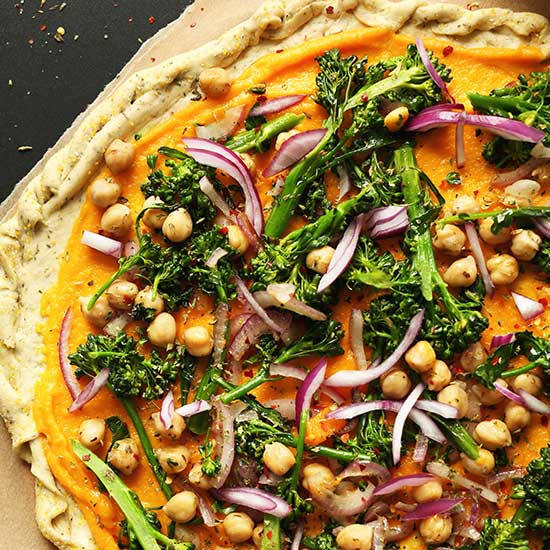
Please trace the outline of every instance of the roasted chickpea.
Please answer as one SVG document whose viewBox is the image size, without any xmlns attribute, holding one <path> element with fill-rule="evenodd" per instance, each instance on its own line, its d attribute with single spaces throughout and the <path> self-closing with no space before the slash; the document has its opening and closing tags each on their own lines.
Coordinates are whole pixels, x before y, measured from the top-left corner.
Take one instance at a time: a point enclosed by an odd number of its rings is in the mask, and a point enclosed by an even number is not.
<svg viewBox="0 0 550 550">
<path fill-rule="evenodd" d="M 104 159 L 107 166 L 113 174 L 117 174 L 126 170 L 131 166 L 134 160 L 135 152 L 134 144 L 125 142 L 117 138 L 107 147 L 104 155 Z"/>
<path fill-rule="evenodd" d="M 336 540 L 337 545 L 343 550 L 371 550 L 373 542 L 373 536 L 374 534 L 372 526 L 361 524 L 352 524 L 344 527 L 337 535 Z"/>
<path fill-rule="evenodd" d="M 336 484 L 336 478 L 329 468 L 321 464 L 315 463 L 310 463 L 303 470 L 303 475 L 302 486 L 313 495 L 318 494 L 325 494 L 326 488 Z"/>
<path fill-rule="evenodd" d="M 468 410 L 469 400 L 468 395 L 463 388 L 456 384 L 450 384 L 437 393 L 437 401 L 453 406 L 458 410 L 458 418 L 463 418 L 466 414 Z"/>
<path fill-rule="evenodd" d="M 436 357 L 435 352 L 431 344 L 427 341 L 421 340 L 412 346 L 405 354 L 405 360 L 409 367 L 413 370 L 420 373 L 428 371 L 435 365 Z"/>
<path fill-rule="evenodd" d="M 126 438 L 116 441 L 107 456 L 107 461 L 112 464 L 115 468 L 123 474 L 128 475 L 132 474 L 139 465 L 139 451 L 136 442 L 131 438 Z"/>
<path fill-rule="evenodd" d="M 183 338 L 184 344 L 189 354 L 195 357 L 204 357 L 209 355 L 212 351 L 214 342 L 207 328 L 198 324 L 197 326 L 193 326 L 186 329 L 183 334 Z"/>
<path fill-rule="evenodd" d="M 91 450 L 97 450 L 103 445 L 105 432 L 105 423 L 103 419 L 97 418 L 93 418 L 91 419 L 86 419 L 81 423 L 79 431 L 79 439 L 82 445 Z"/>
<path fill-rule="evenodd" d="M 532 204 L 532 201 L 540 191 L 540 184 L 533 180 L 525 179 L 521 179 L 506 187 L 504 193 L 503 203 L 509 206 L 522 207 L 526 207 Z"/>
<path fill-rule="evenodd" d="M 91 309 L 89 311 L 88 308 L 89 298 L 85 298 L 81 299 L 80 304 L 81 310 L 87 320 L 96 326 L 102 328 L 113 318 L 115 312 L 109 303 L 106 296 L 102 295 L 97 300 Z"/>
<path fill-rule="evenodd" d="M 442 485 L 440 481 L 436 479 L 429 481 L 418 487 L 414 488 L 412 495 L 417 503 L 423 503 L 440 499 L 442 497 L 443 491 Z"/>
<path fill-rule="evenodd" d="M 391 399 L 402 399 L 407 396 L 410 392 L 412 385 L 411 381 L 407 373 L 403 370 L 399 368 L 393 368 L 381 377 L 381 387 L 384 397 Z"/>
<path fill-rule="evenodd" d="M 123 280 L 117 280 L 107 290 L 105 294 L 110 305 L 114 308 L 125 311 L 131 310 L 134 304 L 134 301 L 139 291 L 137 285 L 129 281 Z"/>
<path fill-rule="evenodd" d="M 180 208 L 168 214 L 162 225 L 162 232 L 164 236 L 172 242 L 182 242 L 187 239 L 192 234 L 193 226 L 192 219 L 188 212 L 185 208 Z"/>
<path fill-rule="evenodd" d="M 517 393 L 520 389 L 532 395 L 537 395 L 541 392 L 542 388 L 542 380 L 538 375 L 529 372 L 518 375 L 511 382 L 512 387 Z"/>
<path fill-rule="evenodd" d="M 531 418 L 531 414 L 529 410 L 522 406 L 511 401 L 507 403 L 505 410 L 505 423 L 511 433 L 513 433 L 521 430 L 529 425 Z"/>
<path fill-rule="evenodd" d="M 384 118 L 384 124 L 387 129 L 391 132 L 396 132 L 402 129 L 404 125 L 405 125 L 409 118 L 409 109 L 405 106 L 401 106 L 394 109 L 387 114 Z"/>
<path fill-rule="evenodd" d="M 455 215 L 460 214 L 473 214 L 478 212 L 481 210 L 481 206 L 477 200 L 471 196 L 463 195 L 464 196 L 457 197 L 452 204 L 451 210 L 451 214 Z"/>
<path fill-rule="evenodd" d="M 283 132 L 278 135 L 275 144 L 275 150 L 278 151 L 286 141 L 295 135 L 299 134 L 301 132 L 291 129 L 293 130 L 291 130 L 287 132 Z"/>
<path fill-rule="evenodd" d="M 199 84 L 204 94 L 209 98 L 218 98 L 226 94 L 229 90 L 231 86 L 231 80 L 226 70 L 218 67 L 213 67 L 202 71 L 199 76 Z"/>
<path fill-rule="evenodd" d="M 122 238 L 127 234 L 132 224 L 132 219 L 130 209 L 125 205 L 117 203 L 109 207 L 103 214 L 100 221 L 100 226 L 103 231 L 117 238 Z"/>
<path fill-rule="evenodd" d="M 450 383 L 452 379 L 452 375 L 450 370 L 446 363 L 440 360 L 436 360 L 434 366 L 421 374 L 422 380 L 427 384 L 429 391 L 440 391 Z"/>
<path fill-rule="evenodd" d="M 291 450 L 286 446 L 278 442 L 268 443 L 265 447 L 262 458 L 263 462 L 268 469 L 275 474 L 281 476 L 285 474 L 295 465 L 296 461 L 295 457 Z"/>
<path fill-rule="evenodd" d="M 498 233 L 494 234 L 491 229 L 493 224 L 493 218 L 484 218 L 479 224 L 478 230 L 481 238 L 488 244 L 493 246 L 500 245 L 507 243 L 510 239 L 512 234 L 512 229 L 509 227 L 504 227 L 500 229 Z"/>
<path fill-rule="evenodd" d="M 239 226 L 235 225 L 227 225 L 227 235 L 228 241 L 230 246 L 236 250 L 240 254 L 244 254 L 248 248 L 249 242 L 246 236 Z"/>
<path fill-rule="evenodd" d="M 152 229 L 161 229 L 166 218 L 167 218 L 168 214 L 167 212 L 159 208 L 152 208 L 152 206 L 157 205 L 163 204 L 159 198 L 154 196 L 149 196 L 145 201 L 142 209 L 146 210 L 143 215 L 142 220 L 145 225 Z"/>
<path fill-rule="evenodd" d="M 116 203 L 120 196 L 121 192 L 121 186 L 115 181 L 109 178 L 101 178 L 94 181 L 90 186 L 89 191 L 91 200 L 97 207 L 106 208 Z"/>
<path fill-rule="evenodd" d="M 164 310 L 164 301 L 158 292 L 154 295 L 153 287 L 147 286 L 138 293 L 135 299 L 135 305 L 139 304 L 148 309 L 153 309 L 156 316 Z"/>
<path fill-rule="evenodd" d="M 455 225 L 448 224 L 437 230 L 433 238 L 433 246 L 437 249 L 452 256 L 456 256 L 460 254 L 466 242 L 466 236 L 462 230 Z"/>
<path fill-rule="evenodd" d="M 461 461 L 465 470 L 475 475 L 484 476 L 490 474 L 493 470 L 495 466 L 495 461 L 493 453 L 491 451 L 484 449 L 479 449 L 479 455 L 477 459 L 473 460 L 461 452 Z"/>
<path fill-rule="evenodd" d="M 478 423 L 474 430 L 474 439 L 488 449 L 493 450 L 510 446 L 512 442 L 511 434 L 505 423 L 497 419 L 488 420 Z"/>
<path fill-rule="evenodd" d="M 531 176 L 535 178 L 540 184 L 545 184 L 550 183 L 550 162 L 536 168 L 532 171 Z"/>
<path fill-rule="evenodd" d="M 202 471 L 202 467 L 201 463 L 195 463 L 192 467 L 188 474 L 188 479 L 191 484 L 201 489 L 206 490 L 210 489 L 213 479 L 208 476 Z"/>
<path fill-rule="evenodd" d="M 195 517 L 198 504 L 198 497 L 193 491 L 183 491 L 173 495 L 164 506 L 163 510 L 169 519 L 181 523 L 185 523 L 191 520 Z"/>
<path fill-rule="evenodd" d="M 520 229 L 514 232 L 511 244 L 510 249 L 514 257 L 522 261 L 529 261 L 533 259 L 539 250 L 542 240 L 538 234 L 531 230 Z"/>
<path fill-rule="evenodd" d="M 264 525 L 265 524 L 261 523 L 254 528 L 252 538 L 254 543 L 257 548 L 261 548 L 262 541 L 263 535 Z"/>
<path fill-rule="evenodd" d="M 158 413 L 153 413 L 152 418 L 154 425 L 155 430 L 155 434 L 168 439 L 175 440 L 179 439 L 184 431 L 186 426 L 185 421 L 179 414 L 174 414 L 173 416 L 171 425 L 166 429 L 160 417 L 160 413 L 156 412 Z"/>
<path fill-rule="evenodd" d="M 254 522 L 247 514 L 240 512 L 235 512 L 227 515 L 223 521 L 223 526 L 226 534 L 230 541 L 234 543 L 241 543 L 248 540 L 253 536 Z"/>
<path fill-rule="evenodd" d="M 480 342 L 475 342 L 477 343 L 472 344 L 461 354 L 460 359 L 460 364 L 464 370 L 471 373 L 475 371 L 478 366 L 484 363 L 488 356 L 485 350 Z"/>
<path fill-rule="evenodd" d="M 472 386 L 472 390 L 482 404 L 488 406 L 492 406 L 498 404 L 504 400 L 504 395 L 495 389 L 491 390 L 481 384 L 475 384 Z M 506 388 L 508 387 L 507 381 L 499 377 L 496 381 L 498 384 Z"/>
<path fill-rule="evenodd" d="M 325 274 L 331 261 L 335 251 L 335 249 L 330 246 L 325 246 L 320 248 L 312 250 L 307 254 L 306 259 L 306 264 L 307 268 L 311 270 L 321 274 Z"/>
<path fill-rule="evenodd" d="M 419 524 L 419 533 L 427 544 L 440 544 L 447 540 L 451 534 L 453 525 L 451 517 L 440 515 L 434 515 L 434 516 L 421 520 Z"/>
<path fill-rule="evenodd" d="M 190 451 L 185 446 L 180 445 L 171 447 L 160 448 L 155 451 L 160 464 L 164 471 L 169 474 L 176 474 L 182 472 L 187 466 L 190 455 Z"/>
<path fill-rule="evenodd" d="M 147 328 L 147 335 L 152 344 L 159 347 L 166 348 L 173 345 L 176 337 L 176 320 L 170 313 L 163 312 L 156 316 Z"/>
<path fill-rule="evenodd" d="M 443 276 L 444 281 L 450 286 L 458 288 L 471 286 L 475 282 L 477 275 L 477 266 L 474 258 L 471 255 L 461 258 L 453 262 L 446 270 Z"/>
<path fill-rule="evenodd" d="M 507 254 L 498 254 L 493 256 L 487 260 L 487 267 L 489 271 L 491 279 L 495 285 L 512 284 L 519 275 L 519 265 L 517 261 L 514 257 Z"/>
</svg>

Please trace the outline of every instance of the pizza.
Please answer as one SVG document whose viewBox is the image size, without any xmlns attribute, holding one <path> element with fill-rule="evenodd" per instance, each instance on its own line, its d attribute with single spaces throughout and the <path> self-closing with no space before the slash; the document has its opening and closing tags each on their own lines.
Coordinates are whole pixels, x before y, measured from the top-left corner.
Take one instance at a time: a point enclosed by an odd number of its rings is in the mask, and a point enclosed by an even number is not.
<svg viewBox="0 0 550 550">
<path fill-rule="evenodd" d="M 36 479 L 37 522 L 44 535 L 61 549 L 309 548 L 314 550 L 451 547 L 465 550 L 534 548 L 548 538 L 548 403 L 544 389 L 550 363 L 548 331 L 550 209 L 545 194 L 550 178 L 548 23 L 542 16 L 499 10 L 469 10 L 444 3 L 266 1 L 251 18 L 213 42 L 132 76 L 92 110 L 21 191 L 2 227 L 0 406 L 16 450 L 30 462 Z"/>
</svg>

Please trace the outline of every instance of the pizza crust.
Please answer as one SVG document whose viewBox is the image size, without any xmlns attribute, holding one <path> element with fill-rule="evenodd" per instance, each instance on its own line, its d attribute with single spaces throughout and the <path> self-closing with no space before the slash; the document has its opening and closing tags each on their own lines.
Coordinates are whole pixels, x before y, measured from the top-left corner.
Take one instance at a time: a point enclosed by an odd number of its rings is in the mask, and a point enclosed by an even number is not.
<svg viewBox="0 0 550 550">
<path fill-rule="evenodd" d="M 0 226 L 0 313 L 4 321 L 0 325 L 0 412 L 12 436 L 14 450 L 32 465 L 31 470 L 36 479 L 36 516 L 41 532 L 59 548 L 90 550 L 96 548 L 89 529 L 76 503 L 55 481 L 44 456 L 42 438 L 37 434 L 32 415 L 33 387 L 43 368 L 40 351 L 42 342 L 34 327 L 41 321 L 36 297 L 54 283 L 73 219 L 77 216 L 83 199 L 83 188 L 100 166 L 105 149 L 115 137 L 125 138 L 154 125 L 182 108 L 197 89 L 197 76 L 203 69 L 214 66 L 226 67 L 235 77 L 253 60 L 264 53 L 299 43 L 310 38 L 362 26 L 381 26 L 412 35 L 433 36 L 470 47 L 494 46 L 517 47 L 524 45 L 538 46 L 546 58 L 550 57 L 550 24 L 542 15 L 493 8 L 471 11 L 455 5 L 411 0 L 392 2 L 385 0 L 266 0 L 252 16 L 217 39 L 192 51 L 175 56 L 152 68 L 133 74 L 85 113 L 77 126 L 19 186 L 3 208 L 9 211 Z M 162 30 L 154 40 L 161 40 Z"/>
</svg>

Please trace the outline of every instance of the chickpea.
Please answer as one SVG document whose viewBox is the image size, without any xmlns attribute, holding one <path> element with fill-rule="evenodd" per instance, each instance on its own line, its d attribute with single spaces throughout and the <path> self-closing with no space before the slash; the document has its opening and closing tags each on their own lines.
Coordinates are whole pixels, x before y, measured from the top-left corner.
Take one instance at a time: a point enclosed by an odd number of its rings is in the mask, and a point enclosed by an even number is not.
<svg viewBox="0 0 550 550">
<path fill-rule="evenodd" d="M 472 390 L 482 404 L 488 406 L 492 406 L 498 404 L 504 400 L 504 395 L 495 389 L 491 390 L 487 388 L 481 384 L 475 384 L 472 386 Z M 500 378 L 496 380 L 498 384 L 506 388 L 509 387 L 507 383 L 504 379 Z"/>
<path fill-rule="evenodd" d="M 131 438 L 125 438 L 116 441 L 107 456 L 107 461 L 114 466 L 117 470 L 126 475 L 132 474 L 139 465 L 139 453 L 137 443 Z"/>
<path fill-rule="evenodd" d="M 437 230 L 433 239 L 433 246 L 437 249 L 452 256 L 456 256 L 460 254 L 466 242 L 466 236 L 462 230 L 455 225 L 448 224 Z"/>
<path fill-rule="evenodd" d="M 275 144 L 275 151 L 279 151 L 283 144 L 289 139 L 293 136 L 299 134 L 300 132 L 296 130 L 291 130 L 287 132 L 283 132 L 278 135 Z"/>
<path fill-rule="evenodd" d="M 491 230 L 493 223 L 493 218 L 484 218 L 479 224 L 478 230 L 481 238 L 488 244 L 493 246 L 500 245 L 507 243 L 510 239 L 512 234 L 512 229 L 509 227 L 505 227 L 501 228 L 499 232 L 495 234 Z"/>
<path fill-rule="evenodd" d="M 413 497 L 417 503 L 423 503 L 440 499 L 443 493 L 442 483 L 438 480 L 435 479 L 427 482 L 422 485 L 415 488 L 412 493 Z"/>
<path fill-rule="evenodd" d="M 81 423 L 79 431 L 79 439 L 82 445 L 91 450 L 97 450 L 103 445 L 105 432 L 105 424 L 104 420 L 97 418 L 93 418 L 91 419 L 86 419 Z"/>
<path fill-rule="evenodd" d="M 435 352 L 431 344 L 427 341 L 421 340 L 412 346 L 405 354 L 405 360 L 409 367 L 413 370 L 420 373 L 428 371 L 435 365 L 436 357 Z"/>
<path fill-rule="evenodd" d="M 162 204 L 162 202 L 158 197 L 150 196 L 144 201 L 142 209 L 146 210 L 143 215 L 142 220 L 144 224 L 148 227 L 152 229 L 161 229 L 165 220 L 168 215 L 167 212 L 159 208 L 153 208 L 151 207 L 158 204 Z"/>
<path fill-rule="evenodd" d="M 104 159 L 107 166 L 113 174 L 117 174 L 126 170 L 131 166 L 134 160 L 135 152 L 134 144 L 125 142 L 117 138 L 107 147 L 104 155 Z"/>
<path fill-rule="evenodd" d="M 153 297 L 153 290 L 151 286 L 147 286 L 138 293 L 135 299 L 135 305 L 141 305 L 147 309 L 151 309 L 155 310 L 156 316 L 164 310 L 164 301 L 158 292 Z"/>
<path fill-rule="evenodd" d="M 372 526 L 361 524 L 351 524 L 343 528 L 337 535 L 336 540 L 337 545 L 343 550 L 371 550 L 373 543 L 373 536 L 374 534 Z"/>
<path fill-rule="evenodd" d="M 206 490 L 211 489 L 212 478 L 203 473 L 201 463 L 195 463 L 192 467 L 188 474 L 188 479 L 191 484 L 201 489 Z"/>
<path fill-rule="evenodd" d="M 535 178 L 540 184 L 545 184 L 550 183 L 550 163 L 546 163 L 536 168 L 532 171 L 531 176 Z"/>
<path fill-rule="evenodd" d="M 506 187 L 504 191 L 504 195 L 503 203 L 509 206 L 524 207 L 531 205 L 533 198 L 540 192 L 540 184 L 533 180 L 525 179 L 521 179 Z"/>
<path fill-rule="evenodd" d="M 180 445 L 166 448 L 160 448 L 155 451 L 160 464 L 164 471 L 169 474 L 176 474 L 182 472 L 187 466 L 190 456 L 190 452 L 185 446 Z"/>
<path fill-rule="evenodd" d="M 261 523 L 254 528 L 252 538 L 254 543 L 257 548 L 261 548 L 262 541 L 263 535 L 264 525 L 265 524 Z"/>
<path fill-rule="evenodd" d="M 129 281 L 123 280 L 117 280 L 107 290 L 105 294 L 110 305 L 114 308 L 125 311 L 131 310 L 139 291 L 137 285 Z"/>
<path fill-rule="evenodd" d="M 147 328 L 147 335 L 152 344 L 159 347 L 166 348 L 173 345 L 176 337 L 176 320 L 170 313 L 163 312 L 156 316 Z"/>
<path fill-rule="evenodd" d="M 246 236 L 238 225 L 227 225 L 227 235 L 228 241 L 230 246 L 236 250 L 240 254 L 244 254 L 248 248 L 249 242 Z"/>
<path fill-rule="evenodd" d="M 519 229 L 521 230 L 514 231 L 514 235 L 511 242 L 510 249 L 514 257 L 523 261 L 529 261 L 533 259 L 539 250 L 542 240 L 538 234 L 531 230 Z"/>
<path fill-rule="evenodd" d="M 278 442 L 266 444 L 262 458 L 263 462 L 268 469 L 275 474 L 281 476 L 285 475 L 296 463 L 295 457 L 291 450 L 286 446 Z"/>
<path fill-rule="evenodd" d="M 253 520 L 247 514 L 240 512 L 235 512 L 227 515 L 223 521 L 223 526 L 226 534 L 230 541 L 234 543 L 241 543 L 248 540 L 253 536 L 254 524 Z"/>
<path fill-rule="evenodd" d="M 121 238 L 125 236 L 131 228 L 132 220 L 130 209 L 125 205 L 117 203 L 109 207 L 103 214 L 100 221 L 100 226 L 103 231 L 117 238 Z"/>
<path fill-rule="evenodd" d="M 519 265 L 517 261 L 514 257 L 507 254 L 498 254 L 493 256 L 487 260 L 487 267 L 489 271 L 491 279 L 495 285 L 512 284 L 519 275 Z"/>
<path fill-rule="evenodd" d="M 538 375 L 529 372 L 518 375 L 511 382 L 512 388 L 517 392 L 521 389 L 532 395 L 536 395 L 540 393 L 542 389 L 542 380 Z"/>
<path fill-rule="evenodd" d="M 488 420 L 478 423 L 474 430 L 474 439 L 488 449 L 493 450 L 510 446 L 512 442 L 511 435 L 509 430 L 505 423 L 497 419 Z"/>
<path fill-rule="evenodd" d="M 155 431 L 155 435 L 163 437 L 168 439 L 175 440 L 179 439 L 184 431 L 186 426 L 185 421 L 179 414 L 174 414 L 173 416 L 171 425 L 166 429 L 160 417 L 160 413 L 156 412 L 158 413 L 153 413 L 152 418 L 154 425 Z"/>
<path fill-rule="evenodd" d="M 484 476 L 490 474 L 493 470 L 495 466 L 495 461 L 493 453 L 491 451 L 484 449 L 479 449 L 479 455 L 477 459 L 473 460 L 461 452 L 461 461 L 465 470 L 475 475 Z"/>
<path fill-rule="evenodd" d="M 510 401 L 507 404 L 505 408 L 505 423 L 511 433 L 513 433 L 521 430 L 529 425 L 531 418 L 531 414 L 529 410 L 520 405 Z"/>
<path fill-rule="evenodd" d="M 198 504 L 198 497 L 193 491 L 183 491 L 173 495 L 164 506 L 163 510 L 169 519 L 181 523 L 185 523 L 191 520 L 195 517 Z"/>
<path fill-rule="evenodd" d="M 451 534 L 453 525 L 451 517 L 440 515 L 434 515 L 434 516 L 421 520 L 419 524 L 419 533 L 427 544 L 440 544 L 447 540 Z"/>
<path fill-rule="evenodd" d="M 407 396 L 410 392 L 412 385 L 411 381 L 407 373 L 403 370 L 399 368 L 393 368 L 384 375 L 381 379 L 381 387 L 384 397 L 391 399 L 402 399 Z"/>
<path fill-rule="evenodd" d="M 446 363 L 440 360 L 436 360 L 434 366 L 427 371 L 421 374 L 422 380 L 427 384 L 429 391 L 440 391 L 450 383 L 452 379 L 452 375 L 450 370 Z"/>
<path fill-rule="evenodd" d="M 458 418 L 463 418 L 466 414 L 468 410 L 469 400 L 468 395 L 465 390 L 456 384 L 450 384 L 437 393 L 437 401 L 453 406 L 458 409 Z"/>
<path fill-rule="evenodd" d="M 327 487 L 335 485 L 336 479 L 331 470 L 327 467 L 321 464 L 315 463 L 310 463 L 303 470 L 303 475 L 302 486 L 313 495 L 318 494 L 325 494 Z"/>
<path fill-rule="evenodd" d="M 82 313 L 83 313 L 87 320 L 96 326 L 102 328 L 111 320 L 114 315 L 114 310 L 110 305 L 106 296 L 103 295 L 98 298 L 96 302 L 89 311 L 88 308 L 89 298 L 82 298 L 80 304 Z"/>
<path fill-rule="evenodd" d="M 469 214 L 478 213 L 481 209 L 479 202 L 474 198 L 467 195 L 462 195 L 464 196 L 457 197 L 454 201 L 451 208 L 451 214 L 455 215 L 462 214 Z"/>
<path fill-rule="evenodd" d="M 92 202 L 98 207 L 105 208 L 116 203 L 121 193 L 121 186 L 113 180 L 109 178 L 101 178 L 94 181 L 90 186 L 90 197 Z"/>
<path fill-rule="evenodd" d="M 320 248 L 312 250 L 307 254 L 306 259 L 306 264 L 307 268 L 311 270 L 321 274 L 325 274 L 332 259 L 334 255 L 335 249 L 330 246 L 325 246 Z"/>
<path fill-rule="evenodd" d="M 196 325 L 198 326 L 193 326 L 186 329 L 183 334 L 183 338 L 184 344 L 189 354 L 195 357 L 204 357 L 209 355 L 212 351 L 214 342 L 208 330 L 204 326 Z"/>
<path fill-rule="evenodd" d="M 477 267 L 474 257 L 469 255 L 453 262 L 446 270 L 443 276 L 444 281 L 451 287 L 469 287 L 475 282 L 477 275 Z"/>
<path fill-rule="evenodd" d="M 391 132 L 396 132 L 402 129 L 404 125 L 405 125 L 409 118 L 409 109 L 405 106 L 401 106 L 394 109 L 387 114 L 384 118 L 384 124 L 387 129 Z"/>
<path fill-rule="evenodd" d="M 226 70 L 222 68 L 214 67 L 202 71 L 199 76 L 199 85 L 206 96 L 210 98 L 218 98 L 226 94 L 229 90 L 231 86 L 231 80 Z"/>
<path fill-rule="evenodd" d="M 185 208 L 180 208 L 167 215 L 162 226 L 162 232 L 164 236 L 172 242 L 182 242 L 189 238 L 193 229 L 193 222 L 191 217 Z"/>
<path fill-rule="evenodd" d="M 461 365 L 464 370 L 470 373 L 475 371 L 477 367 L 484 363 L 488 356 L 485 350 L 480 342 L 476 342 L 478 343 L 471 344 L 461 355 L 459 360 Z"/>
</svg>

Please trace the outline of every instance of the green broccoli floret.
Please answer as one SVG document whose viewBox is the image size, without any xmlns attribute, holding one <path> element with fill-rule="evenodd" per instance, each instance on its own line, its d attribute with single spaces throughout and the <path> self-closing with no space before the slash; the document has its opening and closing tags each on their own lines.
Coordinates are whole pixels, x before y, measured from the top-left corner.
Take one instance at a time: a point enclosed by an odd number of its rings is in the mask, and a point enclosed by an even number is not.
<svg viewBox="0 0 550 550">
<path fill-rule="evenodd" d="M 484 524 L 480 539 L 472 544 L 462 546 L 457 550 L 529 550 L 530 546 L 528 541 L 525 537 L 524 528 L 515 522 L 487 517 L 484 522 Z"/>
<path fill-rule="evenodd" d="M 533 260 L 545 273 L 550 273 L 550 240 L 544 238 L 539 249 Z"/>
<path fill-rule="evenodd" d="M 301 545 L 310 550 L 339 550 L 339 547 L 336 542 L 336 538 L 333 533 L 333 531 L 338 525 L 334 523 L 329 523 L 324 528 L 322 532 L 315 536 L 304 536 Z"/>
</svg>

